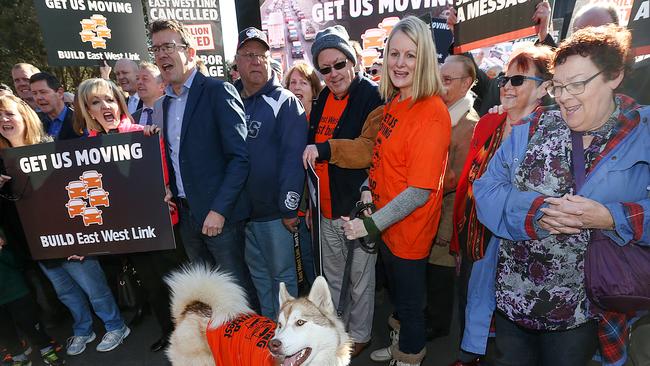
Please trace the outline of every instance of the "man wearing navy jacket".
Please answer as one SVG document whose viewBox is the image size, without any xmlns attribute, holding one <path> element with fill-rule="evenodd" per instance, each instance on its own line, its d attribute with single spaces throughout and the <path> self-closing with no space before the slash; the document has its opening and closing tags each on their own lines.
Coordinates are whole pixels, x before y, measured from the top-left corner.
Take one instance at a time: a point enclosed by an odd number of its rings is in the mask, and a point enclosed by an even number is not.
<svg viewBox="0 0 650 366">
<path fill-rule="evenodd" d="M 301 154 L 307 143 L 307 123 L 303 107 L 295 95 L 282 87 L 270 65 L 269 45 L 263 32 L 252 27 L 240 32 L 235 60 L 241 79 L 236 85 L 242 97 L 245 107 L 251 168 L 246 186 L 246 194 L 251 211 L 250 220 L 246 225 L 246 260 L 260 300 L 262 315 L 273 319 L 277 318 L 279 307 L 277 297 L 280 282 L 284 282 L 292 295 L 297 297 L 297 280 L 293 247 L 292 233 L 297 232 L 298 221 L 297 212 L 304 184 L 304 171 L 301 160 Z"/>
<path fill-rule="evenodd" d="M 170 189 L 165 200 L 175 202 L 179 209 L 180 221 L 180 233 L 189 259 L 193 262 L 203 261 L 217 266 L 233 275 L 239 285 L 247 291 L 250 303 L 254 308 L 256 300 L 249 273 L 244 261 L 244 221 L 247 217 L 246 208 L 238 206 L 239 197 L 249 172 L 249 159 L 246 141 L 247 131 L 244 118 L 244 107 L 238 94 L 233 85 L 201 75 L 196 66 L 197 56 L 193 38 L 187 28 L 176 20 L 160 20 L 152 23 L 150 32 L 152 46 L 150 50 L 154 55 L 156 63 L 167 85 L 161 108 L 156 107 L 154 121 L 162 122 L 166 153 L 170 176 Z"/>
</svg>

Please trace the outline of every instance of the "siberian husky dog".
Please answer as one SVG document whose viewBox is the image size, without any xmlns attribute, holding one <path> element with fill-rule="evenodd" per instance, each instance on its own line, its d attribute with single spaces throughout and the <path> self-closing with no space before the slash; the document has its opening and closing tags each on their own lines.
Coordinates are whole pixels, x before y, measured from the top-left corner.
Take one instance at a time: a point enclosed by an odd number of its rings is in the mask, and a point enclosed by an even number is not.
<svg viewBox="0 0 650 366">
<path fill-rule="evenodd" d="M 234 281 L 230 275 L 203 265 L 191 265 L 174 272 L 165 279 L 171 290 L 171 309 L 176 328 L 171 335 L 167 355 L 173 365 L 212 366 L 229 366 L 345 366 L 350 364 L 351 341 L 341 321 L 337 318 L 327 283 L 322 276 L 316 279 L 307 298 L 295 299 L 289 295 L 283 283 L 280 289 L 280 299 L 281 311 L 277 325 L 274 321 L 255 314 L 247 303 L 245 293 Z"/>
</svg>

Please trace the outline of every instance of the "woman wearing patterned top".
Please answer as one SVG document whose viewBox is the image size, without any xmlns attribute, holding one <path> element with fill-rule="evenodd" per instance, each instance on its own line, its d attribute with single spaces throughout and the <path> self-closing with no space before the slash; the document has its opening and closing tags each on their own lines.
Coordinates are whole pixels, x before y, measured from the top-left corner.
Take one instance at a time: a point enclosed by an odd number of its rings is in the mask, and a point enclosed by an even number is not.
<svg viewBox="0 0 650 366">
<path fill-rule="evenodd" d="M 647 245 L 650 241 L 649 219 L 645 213 L 650 207 L 648 192 L 650 185 L 650 153 L 648 119 L 650 110 L 642 107 L 629 97 L 615 93 L 631 63 L 630 33 L 623 28 L 609 26 L 579 30 L 562 43 L 554 56 L 553 65 L 555 74 L 548 90 L 559 106 L 539 109 L 513 128 L 511 135 L 496 153 L 483 176 L 474 185 L 478 218 L 499 239 L 496 266 L 496 343 L 499 351 L 496 365 L 585 365 L 593 356 L 600 340 L 604 364 L 620 364 L 624 361 L 625 315 L 608 312 L 596 308 L 587 298 L 584 282 L 584 259 L 590 236 L 598 229 L 621 246 L 634 244 Z M 572 162 L 574 149 L 584 152 L 586 179 L 577 192 L 575 182 L 583 178 L 573 173 Z M 608 336 L 614 333 L 624 342 L 607 342 Z"/>
<path fill-rule="evenodd" d="M 472 279 L 493 278 L 494 274 L 490 265 L 486 268 L 483 258 L 486 249 L 494 242 L 492 232 L 477 219 L 473 182 L 482 176 L 494 154 L 511 131 L 511 126 L 535 110 L 547 94 L 545 89 L 553 75 L 549 71 L 552 52 L 548 47 L 531 45 L 515 51 L 506 67 L 506 75 L 499 80 L 501 100 L 505 114 L 487 114 L 480 119 L 475 128 L 468 155 L 457 186 L 453 217 L 453 234 L 451 238 L 450 251 L 458 254 L 461 259 L 461 269 L 459 282 L 460 313 L 470 315 L 461 318 L 461 331 L 463 335 L 459 360 L 456 365 L 471 365 L 477 356 L 485 353 L 494 303 L 494 297 L 479 297 L 474 294 L 482 289 L 480 285 L 468 284 L 471 272 Z M 466 303 L 468 308 L 467 314 L 465 310 Z"/>
</svg>

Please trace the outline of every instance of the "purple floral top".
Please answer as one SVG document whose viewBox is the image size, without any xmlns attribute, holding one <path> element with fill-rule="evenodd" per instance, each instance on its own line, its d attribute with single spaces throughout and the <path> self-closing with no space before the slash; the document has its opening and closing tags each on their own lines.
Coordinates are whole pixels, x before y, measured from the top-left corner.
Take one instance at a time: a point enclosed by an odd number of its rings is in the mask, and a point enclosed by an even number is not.
<svg viewBox="0 0 650 366">
<path fill-rule="evenodd" d="M 526 328 L 541 330 L 557 330 L 574 328 L 590 320 L 584 282 L 584 259 L 590 232 L 584 229 L 579 235 L 551 235 L 539 240 L 514 241 L 502 240 L 500 244 L 496 283 L 496 296 L 497 308 L 511 320 Z M 558 197 L 574 191 L 571 163 L 571 132 L 563 120 L 559 110 L 548 110 L 540 115 L 537 127 L 532 133 L 526 154 L 515 176 L 515 187 L 522 191 L 535 191 L 544 195 Z M 585 152 L 585 161 L 587 170 L 617 130 L 618 102 L 617 109 L 600 130 L 589 133 L 595 137 Z"/>
</svg>

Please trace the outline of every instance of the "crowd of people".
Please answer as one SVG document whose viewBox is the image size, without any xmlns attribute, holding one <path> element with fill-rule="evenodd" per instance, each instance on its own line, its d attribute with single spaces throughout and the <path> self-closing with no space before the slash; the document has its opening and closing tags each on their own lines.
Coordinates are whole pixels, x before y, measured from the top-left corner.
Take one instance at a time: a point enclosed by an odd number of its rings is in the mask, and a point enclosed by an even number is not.
<svg viewBox="0 0 650 366">
<path fill-rule="evenodd" d="M 428 339 L 449 335 L 456 301 L 462 337 L 455 366 L 478 365 L 486 359 L 496 365 L 586 365 L 596 354 L 605 366 L 625 363 L 631 324 L 648 313 L 624 313 L 596 307 L 585 290 L 584 260 L 591 235 L 604 235 L 618 245 L 650 245 L 648 142 L 648 85 L 639 86 L 648 68 L 644 61 L 634 64 L 630 35 L 607 6 L 591 6 L 580 11 L 571 36 L 558 43 L 549 35 L 550 5 L 544 1 L 535 10 L 539 41 L 514 48 L 500 76 L 492 78 L 478 68 L 471 54 L 449 55 L 440 66 L 429 27 L 417 17 L 405 17 L 395 25 L 387 40 L 383 60 L 363 69 L 358 49 L 343 27 L 337 25 L 318 31 L 311 48 L 312 63 L 298 62 L 287 70 L 272 64 L 266 33 L 251 26 L 240 33 L 234 63 L 229 67 L 232 84 L 205 76 L 189 29 L 176 20 L 157 20 L 150 27 L 152 63 L 123 59 L 101 68 L 101 78 L 83 80 L 70 100 L 56 77 L 24 62 L 12 68 L 15 92 L 3 84 L 0 88 L 0 149 L 116 133 L 138 132 L 160 141 L 167 201 L 176 232 L 178 250 L 128 254 L 120 258 L 134 266 L 161 332 L 151 351 L 164 350 L 174 327 L 169 307 L 169 291 L 162 278 L 183 263 L 207 263 L 229 273 L 244 290 L 253 310 L 275 320 L 279 312 L 278 292 L 281 281 L 295 297 L 299 286 L 294 241 L 298 239 L 307 284 L 323 271 L 337 309 L 353 341 L 353 358 L 370 346 L 377 287 L 386 286 L 394 310 L 388 321 L 391 343 L 370 353 L 370 359 L 396 366 L 422 365 Z M 132 331 L 117 304 L 99 258 L 78 255 L 50 260 L 32 261 L 16 210 L 12 177 L 0 174 L 0 347 L 3 366 L 29 366 L 33 346 L 47 365 L 63 365 L 67 356 L 80 355 L 94 339 L 93 313 L 103 322 L 105 333 L 95 349 L 105 353 L 119 347 Z M 49 336 L 41 315 L 54 312 L 59 300 L 73 317 L 71 334 L 64 347 Z M 320 213 L 312 212 L 306 188 L 306 169 L 313 169 L 319 178 Z M 320 249 L 311 242 L 311 219 L 320 214 Z M 650 362 L 647 338 L 634 356 Z M 489 356 L 488 341 L 493 334 L 496 353 Z M 313 250 L 320 250 L 322 267 L 315 263 Z M 450 9 L 449 23 L 453 31 L 456 15 Z M 42 288 L 52 286 L 56 298 Z"/>
</svg>

